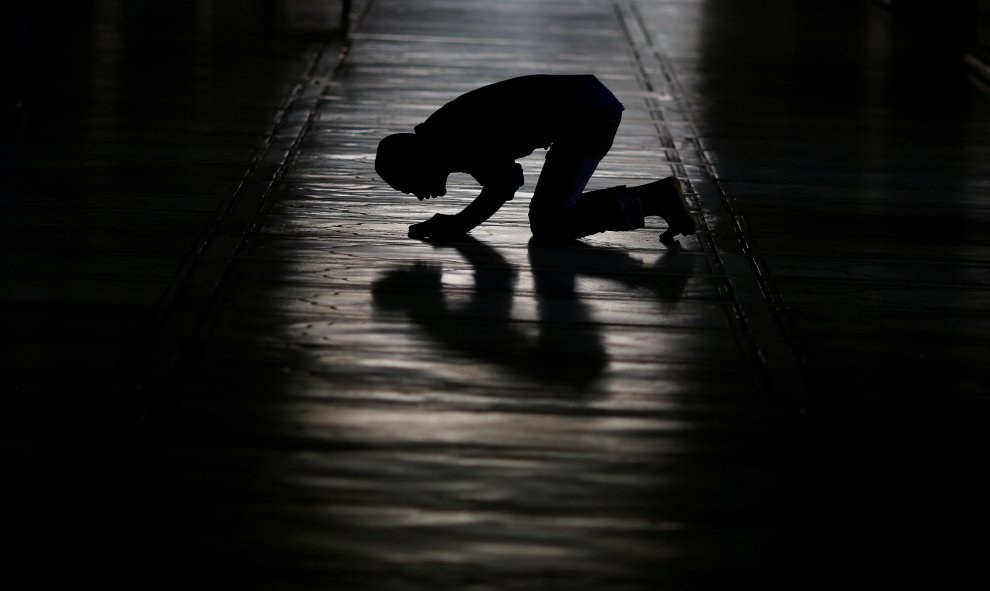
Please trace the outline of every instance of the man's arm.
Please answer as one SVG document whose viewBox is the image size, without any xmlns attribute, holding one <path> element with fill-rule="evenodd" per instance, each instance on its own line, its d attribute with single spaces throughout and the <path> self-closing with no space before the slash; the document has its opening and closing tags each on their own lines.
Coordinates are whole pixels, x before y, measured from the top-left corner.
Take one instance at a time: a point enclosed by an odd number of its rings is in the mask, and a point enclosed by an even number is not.
<svg viewBox="0 0 990 591">
<path fill-rule="evenodd" d="M 511 170 L 497 179 L 485 184 L 479 196 L 459 213 L 455 215 L 437 214 L 427 221 L 410 226 L 408 235 L 412 238 L 450 239 L 462 236 L 488 219 L 507 201 L 512 199 L 514 193 L 523 183 L 521 167 L 513 162 Z"/>
</svg>

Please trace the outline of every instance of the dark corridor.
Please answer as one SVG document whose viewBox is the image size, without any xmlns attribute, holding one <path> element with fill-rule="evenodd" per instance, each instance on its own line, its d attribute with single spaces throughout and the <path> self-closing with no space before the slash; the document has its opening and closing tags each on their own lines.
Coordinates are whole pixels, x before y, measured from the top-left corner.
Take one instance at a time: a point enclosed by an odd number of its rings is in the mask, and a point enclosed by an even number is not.
<svg viewBox="0 0 990 591">
<path fill-rule="evenodd" d="M 6 6 L 0 180 L 3 508 L 8 588 L 42 589 L 85 581 L 120 588 L 363 589 L 706 589 L 748 584 L 780 588 L 883 588 L 918 580 L 946 590 L 986 580 L 988 410 L 990 334 L 990 156 L 986 2 L 719 0 L 429 0 L 132 2 L 92 0 Z M 531 245 L 525 205 L 543 161 L 539 152 L 521 161 L 528 184 L 494 217 L 457 245 L 408 239 L 408 225 L 464 207 L 477 192 L 470 178 L 451 178 L 447 197 L 425 204 L 388 188 L 374 172 L 375 145 L 387 134 L 407 131 L 456 95 L 499 80 L 532 73 L 593 73 L 627 106 L 618 133 L 589 188 L 679 177 L 701 227 L 672 250 L 657 242 L 659 227 L 545 247 Z"/>
</svg>

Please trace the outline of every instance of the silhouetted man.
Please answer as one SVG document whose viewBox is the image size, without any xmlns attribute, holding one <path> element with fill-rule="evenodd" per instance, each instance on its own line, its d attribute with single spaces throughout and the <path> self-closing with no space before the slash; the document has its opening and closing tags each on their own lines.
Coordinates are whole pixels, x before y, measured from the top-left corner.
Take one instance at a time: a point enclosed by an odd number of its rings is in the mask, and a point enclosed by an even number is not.
<svg viewBox="0 0 990 591">
<path fill-rule="evenodd" d="M 598 164 L 611 147 L 624 107 L 596 77 L 589 75 L 535 75 L 506 80 L 468 92 L 439 109 L 411 133 L 390 135 L 379 143 L 375 170 L 392 187 L 422 200 L 445 195 L 447 176 L 453 172 L 467 172 L 483 186 L 480 195 L 457 215 L 437 214 L 427 221 L 409 226 L 410 238 L 444 239 L 462 236 L 495 213 L 523 183 L 522 168 L 514 160 L 528 155 L 538 148 L 549 148 L 529 209 L 530 226 L 535 237 L 573 239 L 609 230 L 631 230 L 644 227 L 644 216 L 661 216 L 669 227 L 660 237 L 665 244 L 671 244 L 676 234 L 695 234 L 696 226 L 685 201 L 678 180 L 672 177 L 635 187 L 619 186 L 596 191 L 582 192 Z"/>
</svg>

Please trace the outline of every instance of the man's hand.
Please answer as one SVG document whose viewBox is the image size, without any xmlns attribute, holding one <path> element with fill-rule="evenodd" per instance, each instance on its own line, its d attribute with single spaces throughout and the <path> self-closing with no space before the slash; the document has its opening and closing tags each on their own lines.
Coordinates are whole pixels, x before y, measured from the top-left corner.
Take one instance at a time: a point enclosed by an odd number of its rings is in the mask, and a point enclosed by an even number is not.
<svg viewBox="0 0 990 591">
<path fill-rule="evenodd" d="M 415 239 L 423 239 L 446 240 L 459 238 L 464 236 L 467 231 L 462 224 L 458 223 L 455 216 L 440 214 L 435 214 L 433 217 L 426 221 L 420 223 L 414 224 L 409 227 L 408 236 Z"/>
</svg>

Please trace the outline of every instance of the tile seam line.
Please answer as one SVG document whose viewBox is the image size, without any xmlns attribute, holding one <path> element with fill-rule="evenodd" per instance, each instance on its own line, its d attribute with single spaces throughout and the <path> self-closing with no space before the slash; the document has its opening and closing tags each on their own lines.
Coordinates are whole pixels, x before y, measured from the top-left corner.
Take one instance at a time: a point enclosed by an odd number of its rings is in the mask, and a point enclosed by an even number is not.
<svg viewBox="0 0 990 591">
<path fill-rule="evenodd" d="M 306 100 L 317 101 L 337 75 L 349 55 L 351 42 L 348 30 L 340 37 L 334 36 L 324 41 L 274 115 L 271 122 L 262 135 L 263 144 L 254 151 L 245 170 L 226 199 L 227 203 L 195 251 L 189 256 L 182 275 L 161 299 L 157 308 L 162 310 L 152 322 L 151 334 L 155 334 L 161 330 L 174 306 L 179 286 L 195 283 L 196 264 L 207 259 L 206 254 L 224 221 L 230 217 L 245 186 L 260 170 L 266 156 L 278 149 L 273 141 L 281 129 L 292 124 L 286 122 L 286 116 L 293 107 Z M 158 377 L 150 375 L 147 371 L 138 377 L 135 391 L 146 391 L 150 395 L 130 429 L 132 433 L 141 432 L 159 402 L 159 394 L 174 382 L 177 371 L 186 362 L 190 350 L 201 337 L 215 309 L 228 281 L 232 265 L 242 251 L 248 237 L 256 233 L 261 219 L 267 210 L 274 190 L 295 161 L 299 147 L 311 128 L 316 114 L 316 108 L 309 108 L 305 119 L 299 126 L 278 162 L 270 179 L 264 180 L 264 189 L 257 198 L 244 230 L 237 236 L 235 245 L 223 260 L 221 269 L 215 276 L 209 291 L 191 329 L 175 350 L 174 356 Z M 365 9 L 355 22 L 363 20 L 373 2 L 369 0 Z M 144 361 L 148 351 L 142 350 L 134 356 Z M 320 87 L 318 92 L 306 92 L 316 86 Z M 319 75 L 321 68 L 327 72 L 323 77 Z"/>
<path fill-rule="evenodd" d="M 702 215 L 699 239 L 718 271 L 718 276 L 725 279 L 719 291 L 725 294 L 724 303 L 731 307 L 731 313 L 726 313 L 730 325 L 736 325 L 732 332 L 743 339 L 740 345 L 755 367 L 754 378 L 761 389 L 774 399 L 777 395 L 766 360 L 754 336 L 743 307 L 738 298 L 721 256 L 711 236 L 711 231 Z M 643 88 L 649 92 L 655 91 L 643 62 L 643 52 L 636 42 L 626 20 L 626 12 L 632 13 L 632 19 L 647 41 L 646 51 L 651 51 L 660 64 L 662 74 L 672 85 L 672 97 L 679 109 L 689 116 L 677 96 L 680 89 L 660 58 L 641 14 L 634 3 L 627 3 L 628 9 L 623 9 L 623 3 L 614 2 L 613 6 L 618 25 L 626 39 L 628 48 L 631 53 L 637 77 Z M 665 120 L 660 109 L 650 108 L 649 113 L 663 148 L 669 151 L 675 158 L 672 163 L 679 177 L 687 177 L 680 151 L 669 132 L 664 128 Z M 696 208 L 703 213 L 704 209 L 699 199 L 688 196 L 693 201 Z M 706 172 L 715 181 L 714 177 L 707 169 L 709 163 L 705 160 Z M 696 131 L 692 123 L 692 131 Z"/>
<path fill-rule="evenodd" d="M 216 230 L 230 214 L 238 194 L 263 161 L 266 154 L 273 149 L 273 140 L 285 123 L 286 115 L 293 105 L 303 100 L 314 100 L 314 107 L 308 109 L 306 119 L 299 126 L 263 193 L 259 198 L 245 231 L 241 233 L 216 280 L 205 305 L 188 340 L 190 344 L 195 342 L 201 334 L 207 319 L 215 308 L 228 278 L 231 264 L 241 253 L 247 238 L 258 231 L 258 225 L 271 203 L 272 192 L 295 162 L 303 139 L 308 135 L 316 115 L 315 105 L 332 82 L 336 79 L 350 54 L 353 39 L 352 34 L 364 20 L 374 4 L 374 0 L 368 0 L 359 14 L 351 20 L 341 37 L 333 36 L 322 42 L 321 47 L 278 110 L 264 135 L 264 144 L 251 159 L 249 167 L 232 192 L 229 202 L 204 241 L 210 241 L 216 234 Z M 205 245 L 189 258 L 195 261 L 204 260 Z M 319 85 L 319 91 L 307 94 L 306 90 Z M 180 357 L 185 349 L 180 350 Z M 336 56 L 332 55 L 336 48 Z"/>
<path fill-rule="evenodd" d="M 352 42 L 351 29 L 364 20 L 374 1 L 368 0 L 358 17 L 352 19 L 354 23 L 342 32 L 342 38 L 333 36 L 322 42 L 320 47 L 277 110 L 263 133 L 261 147 L 254 148 L 242 175 L 235 182 L 221 211 L 217 212 L 209 230 L 204 232 L 195 251 L 186 257 L 188 268 L 179 272 L 185 277 L 179 282 L 186 283 L 194 273 L 196 262 L 204 259 L 210 244 L 217 235 L 217 231 L 229 217 L 243 189 L 252 176 L 256 174 L 265 157 L 273 148 L 274 140 L 281 127 L 285 125 L 286 115 L 294 104 L 306 97 L 306 89 L 319 82 L 322 91 L 315 94 L 317 101 L 337 75 L 349 54 Z M 315 111 L 311 109 L 306 119 L 300 126 L 265 191 L 260 197 L 247 229 L 241 234 L 224 270 L 216 283 L 206 308 L 211 309 L 225 277 L 230 263 L 241 251 L 246 237 L 256 230 L 258 219 L 265 211 L 271 192 L 294 161 L 293 157 L 311 125 Z M 175 298 L 175 290 L 170 290 L 160 301 L 160 308 L 167 310 Z M 329 59 L 334 59 L 334 63 L 325 77 L 319 76 L 320 67 Z M 339 39 L 340 43 L 336 58 L 331 58 L 330 54 Z"/>
<path fill-rule="evenodd" d="M 718 192 L 720 203 L 731 219 L 736 241 L 752 272 L 763 299 L 768 305 L 775 323 L 797 365 L 804 371 L 808 368 L 810 357 L 807 348 L 785 306 L 764 262 L 748 239 L 749 230 L 744 219 L 733 204 L 733 197 L 725 189 L 715 170 L 712 160 L 698 142 L 697 149 L 707 175 Z M 661 72 L 673 89 L 673 99 L 682 112 L 696 142 L 700 136 L 692 107 L 684 102 L 685 92 L 674 67 L 658 48 L 637 2 L 629 2 L 629 10 L 647 42 L 647 49 L 660 67 Z M 767 364 L 746 320 L 745 308 L 736 298 L 733 291 L 733 297 L 750 338 L 760 355 L 765 370 L 769 371 Z M 721 266 L 721 259 L 713 240 L 710 245 Z M 802 404 L 807 402 L 806 393 Z"/>
<path fill-rule="evenodd" d="M 328 40 L 311 60 L 300 80 L 296 81 L 286 97 L 280 103 L 266 128 L 260 135 L 260 145 L 252 149 L 246 164 L 226 196 L 222 200 L 220 209 L 209 214 L 212 218 L 207 228 L 199 235 L 195 248 L 185 256 L 180 268 L 172 275 L 172 284 L 161 296 L 155 307 L 158 313 L 147 322 L 149 326 L 144 332 L 155 334 L 161 327 L 174 303 L 180 286 L 192 283 L 199 262 L 207 259 L 206 254 L 217 235 L 219 229 L 229 217 L 249 179 L 256 173 L 265 156 L 272 148 L 273 139 L 284 121 L 287 113 L 292 104 L 299 100 L 305 87 L 305 81 L 312 79 L 312 73 L 330 45 Z"/>
</svg>

